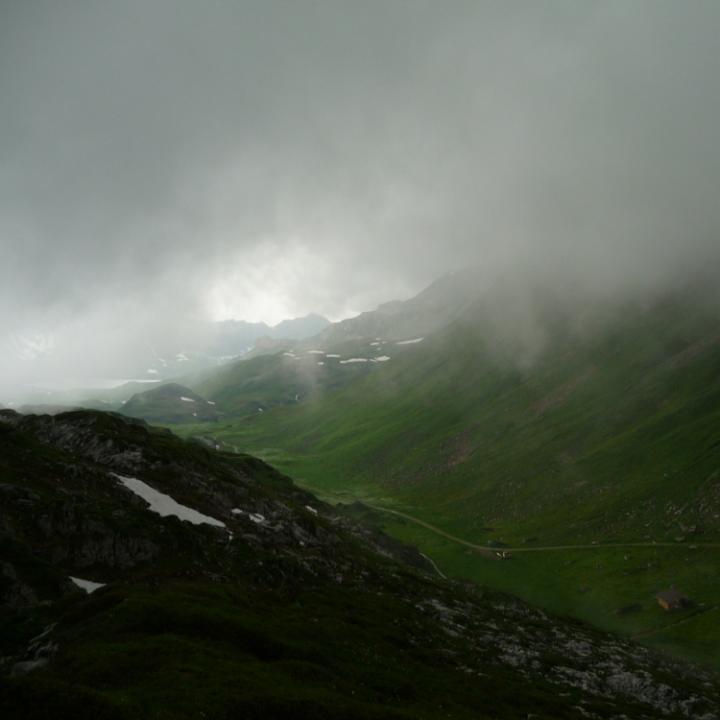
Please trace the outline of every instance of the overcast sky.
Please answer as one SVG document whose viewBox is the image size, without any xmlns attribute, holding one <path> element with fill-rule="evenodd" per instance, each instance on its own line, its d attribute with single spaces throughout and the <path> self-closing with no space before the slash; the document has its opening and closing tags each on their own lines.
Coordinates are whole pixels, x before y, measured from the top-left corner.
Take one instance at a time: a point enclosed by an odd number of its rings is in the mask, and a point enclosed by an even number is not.
<svg viewBox="0 0 720 720">
<path fill-rule="evenodd" d="M 0 4 L 0 347 L 0 376 L 26 382 L 30 356 L 62 346 L 64 361 L 116 352 L 169 326 L 180 329 L 190 318 L 235 318 L 273 322 L 315 311 L 337 319 L 393 298 L 408 297 L 444 271 L 472 264 L 541 274 L 564 273 L 607 290 L 661 282 L 717 259 L 720 173 L 720 4 L 715 0 L 528 0 L 381 0 L 277 1 L 213 0 L 3 0 Z"/>
</svg>

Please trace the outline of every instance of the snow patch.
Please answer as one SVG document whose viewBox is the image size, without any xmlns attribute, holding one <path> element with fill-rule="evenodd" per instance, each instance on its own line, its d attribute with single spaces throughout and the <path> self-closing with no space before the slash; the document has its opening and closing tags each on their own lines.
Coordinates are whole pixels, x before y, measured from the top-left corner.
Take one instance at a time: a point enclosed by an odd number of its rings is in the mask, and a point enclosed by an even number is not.
<svg viewBox="0 0 720 720">
<path fill-rule="evenodd" d="M 98 583 L 91 581 L 83 579 L 70 576 L 69 579 L 78 587 L 84 590 L 89 594 L 100 588 L 106 585 L 103 583 Z"/>
<path fill-rule="evenodd" d="M 207 524 L 219 527 L 226 527 L 223 522 L 180 504 L 169 496 L 158 491 L 138 479 L 119 475 L 115 473 L 110 473 L 115 477 L 129 490 L 143 499 L 149 504 L 149 510 L 163 516 L 174 516 L 194 524 Z"/>
<path fill-rule="evenodd" d="M 217 404 L 213 401 L 207 401 L 207 404 L 215 406 L 213 405 Z"/>
<path fill-rule="evenodd" d="M 415 344 L 423 341 L 425 337 L 418 337 L 420 338 L 416 338 L 408 340 L 400 341 L 396 342 L 396 345 L 402 345 Z"/>
<path fill-rule="evenodd" d="M 317 365 L 321 365 L 321 366 L 325 364 L 324 361 L 319 361 L 318 360 Z"/>
<path fill-rule="evenodd" d="M 342 356 L 339 354 L 326 354 L 326 358 L 339 358 Z"/>
<path fill-rule="evenodd" d="M 181 401 L 188 402 L 195 402 L 195 400 L 194 399 L 183 396 L 181 396 L 180 399 Z"/>
<path fill-rule="evenodd" d="M 325 355 L 324 351 L 318 350 L 309 350 L 308 349 L 307 354 L 316 354 Z"/>
<path fill-rule="evenodd" d="M 340 364 L 358 363 L 361 362 L 368 362 L 368 358 L 351 358 L 349 359 L 340 361 Z"/>
<path fill-rule="evenodd" d="M 390 358 L 389 356 L 383 355 L 384 356 L 379 356 L 375 358 L 374 359 L 375 362 L 385 362 L 389 360 Z"/>
<path fill-rule="evenodd" d="M 305 505 L 305 509 L 307 510 L 314 515 L 318 515 L 318 511 L 314 508 L 308 505 Z"/>
<path fill-rule="evenodd" d="M 148 374 L 158 374 L 158 370 L 153 368 L 148 368 L 147 371 Z"/>
<path fill-rule="evenodd" d="M 247 512 L 239 508 L 233 508 L 231 512 L 235 515 L 247 515 L 251 520 L 257 524 L 264 524 L 266 520 L 264 515 L 259 513 L 255 513 Z"/>
</svg>

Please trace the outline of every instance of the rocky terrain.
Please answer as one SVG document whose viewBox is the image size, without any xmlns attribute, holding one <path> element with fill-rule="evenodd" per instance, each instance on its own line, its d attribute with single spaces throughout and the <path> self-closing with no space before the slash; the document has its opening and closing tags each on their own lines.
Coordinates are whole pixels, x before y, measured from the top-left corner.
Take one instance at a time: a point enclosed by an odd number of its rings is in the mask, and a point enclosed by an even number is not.
<svg viewBox="0 0 720 720">
<path fill-rule="evenodd" d="M 4 410 L 0 417 L 0 711 L 2 718 L 584 718 L 720 718 L 720 685 L 716 676 L 574 622 L 553 618 L 510 597 L 472 585 L 444 580 L 421 554 L 327 506 L 261 461 L 243 454 L 222 453 L 127 418 L 99 412 L 78 411 L 54 416 L 27 416 Z"/>
</svg>

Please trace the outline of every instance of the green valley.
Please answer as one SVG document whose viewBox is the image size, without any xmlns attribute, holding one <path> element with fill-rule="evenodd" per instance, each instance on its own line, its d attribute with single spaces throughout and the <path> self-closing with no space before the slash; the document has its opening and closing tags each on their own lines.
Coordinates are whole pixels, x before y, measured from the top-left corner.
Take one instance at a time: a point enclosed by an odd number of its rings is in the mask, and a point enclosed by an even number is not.
<svg viewBox="0 0 720 720">
<path fill-rule="evenodd" d="M 507 561 L 492 560 L 398 516 L 377 515 L 376 522 L 398 537 L 416 543 L 447 573 L 515 593 L 543 606 L 714 664 L 719 663 L 712 609 L 720 600 L 720 585 L 715 572 L 720 554 L 720 525 L 720 316 L 688 292 L 645 305 L 629 304 L 580 328 L 551 310 L 541 317 L 542 340 L 531 358 L 513 335 L 490 326 L 478 304 L 465 304 L 461 315 L 412 345 L 397 339 L 352 338 L 342 346 L 324 348 L 327 355 L 373 357 L 382 352 L 389 361 L 348 366 L 326 359 L 323 366 L 280 354 L 237 364 L 194 389 L 214 401 L 224 415 L 216 424 L 175 426 L 183 435 L 209 434 L 227 449 L 240 449 L 260 456 L 327 500 L 349 503 L 359 500 L 370 505 L 400 511 L 475 545 L 528 549 L 552 546 L 589 546 L 558 551 L 510 552 Z M 697 604 L 693 611 L 669 615 L 656 606 L 654 593 L 671 586 L 680 587 Z M 311 380 L 297 366 L 313 364 Z M 657 630 L 687 618 L 681 627 Z"/>
</svg>

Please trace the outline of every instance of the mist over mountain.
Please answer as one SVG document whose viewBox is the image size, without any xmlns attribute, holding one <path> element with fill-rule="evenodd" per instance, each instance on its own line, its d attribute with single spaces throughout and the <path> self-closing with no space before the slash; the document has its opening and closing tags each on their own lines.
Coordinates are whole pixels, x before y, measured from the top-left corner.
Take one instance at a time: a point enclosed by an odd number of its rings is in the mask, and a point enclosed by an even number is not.
<svg viewBox="0 0 720 720">
<path fill-rule="evenodd" d="M 0 718 L 11 720 L 165 720 L 619 719 L 720 719 L 720 670 L 720 282 L 720 4 L 715 0 L 342 0 L 4 0 L 0 7 Z"/>
<path fill-rule="evenodd" d="M 89 7 L 73 0 L 65 4 L 6 2 L 0 11 L 0 90 L 5 110 L 0 121 L 0 244 L 0 375 L 6 385 L 34 382 L 49 374 L 90 376 L 97 366 L 121 368 L 152 337 L 160 346 L 196 322 L 234 318 L 270 324 L 316 311 L 335 321 L 415 294 L 444 272 L 477 264 L 489 279 L 508 275 L 549 284 L 569 282 L 607 298 L 645 288 L 651 293 L 717 264 L 720 97 L 715 79 L 720 69 L 714 32 L 720 11 L 713 1 L 514 2 L 456 0 L 440 8 L 435 2 L 302 3 L 264 2 L 128 2 Z"/>
<path fill-rule="evenodd" d="M 0 404 L 18 408 L 23 404 L 76 403 L 93 397 L 92 389 L 108 390 L 131 381 L 150 384 L 221 365 L 252 350 L 256 343 L 267 339 L 284 340 L 300 340 L 316 334 L 329 324 L 328 320 L 314 313 L 305 317 L 285 320 L 273 326 L 261 323 L 232 320 L 183 325 L 182 332 L 176 332 L 171 336 L 149 337 L 144 343 L 125 349 L 119 356 L 99 363 L 95 355 L 97 350 L 92 339 L 88 339 L 85 346 L 89 357 L 94 360 L 94 366 L 84 375 L 74 367 L 67 376 L 68 368 L 63 361 L 57 362 L 56 355 L 66 358 L 77 349 L 58 346 L 54 341 L 43 338 L 14 338 L 7 350 L 26 363 L 27 378 L 35 379 L 34 384 L 5 383 L 0 386 L 4 393 L 0 398 Z"/>
<path fill-rule="evenodd" d="M 252 348 L 258 339 L 265 338 L 299 340 L 314 336 L 331 323 L 325 318 L 316 314 L 311 314 L 305 317 L 288 320 L 284 320 L 273 326 L 269 326 L 265 323 L 249 323 L 244 321 L 228 320 L 215 323 L 214 328 L 214 342 L 211 349 L 214 354 L 235 356 L 243 354 Z"/>
</svg>

